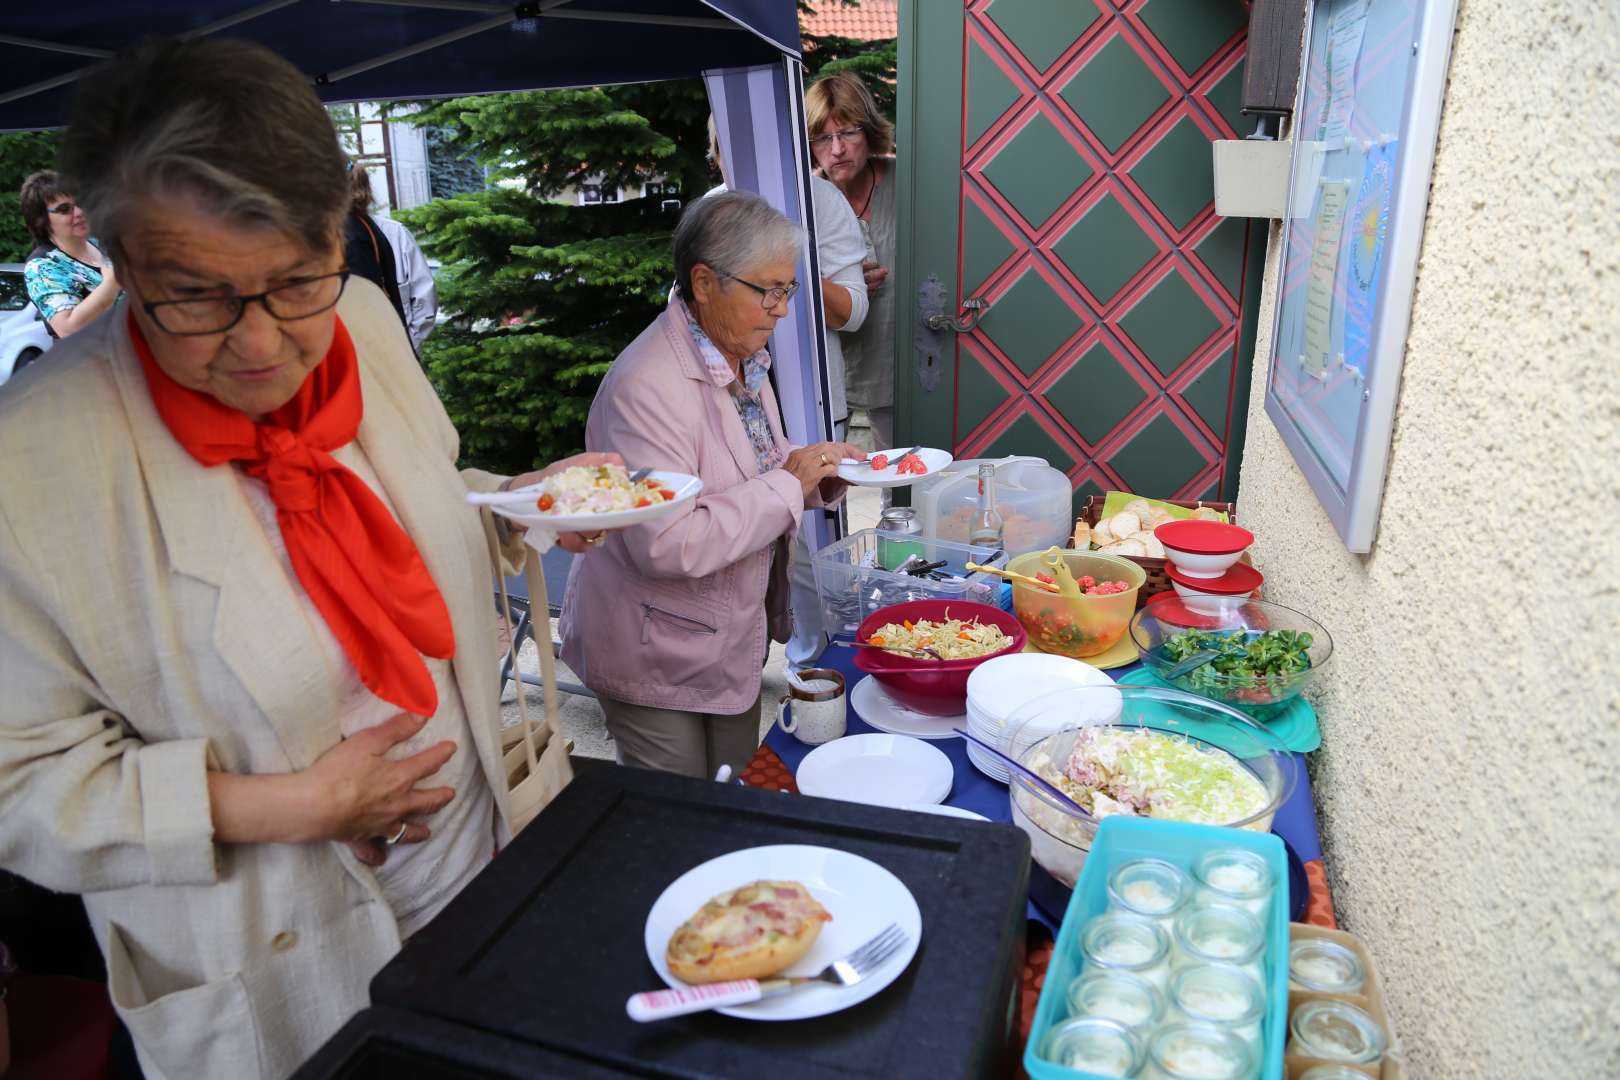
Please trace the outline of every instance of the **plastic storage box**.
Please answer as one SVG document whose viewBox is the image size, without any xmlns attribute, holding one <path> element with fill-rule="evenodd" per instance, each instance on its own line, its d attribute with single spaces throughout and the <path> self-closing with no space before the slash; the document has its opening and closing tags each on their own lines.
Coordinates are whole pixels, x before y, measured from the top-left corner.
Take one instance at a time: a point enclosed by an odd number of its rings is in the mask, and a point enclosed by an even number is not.
<svg viewBox="0 0 1620 1080">
<path fill-rule="evenodd" d="M 1038 1056 L 1050 1028 L 1064 1019 L 1068 1011 L 1066 990 L 1079 973 L 1080 935 L 1089 919 L 1108 909 L 1107 880 L 1119 864 L 1141 858 L 1161 859 L 1189 872 L 1196 859 L 1208 849 L 1239 848 L 1259 853 L 1268 861 L 1275 886 L 1266 919 L 1265 985 L 1267 1005 L 1263 1023 L 1261 1080 L 1282 1080 L 1289 1011 L 1288 969 L 1290 942 L 1287 857 L 1280 837 L 1266 833 L 1136 817 L 1110 816 L 1101 822 L 1061 925 L 1025 1049 L 1024 1066 L 1031 1080 L 1106 1080 L 1097 1074 L 1052 1063 Z"/>
<path fill-rule="evenodd" d="M 1001 579 L 982 573 L 967 573 L 965 563 L 1004 566 L 1005 554 L 999 550 L 911 535 L 900 538 L 916 546 L 927 562 L 946 561 L 940 572 L 953 580 L 937 580 L 886 571 L 877 564 L 880 530 L 868 529 L 854 533 L 814 554 L 812 567 L 828 635 L 853 637 L 858 627 L 873 611 L 901 602 L 932 599 L 971 601 L 999 607 Z"/>
<path fill-rule="evenodd" d="M 955 461 L 949 467 L 913 486 L 912 501 L 924 536 L 965 543 L 977 500 L 977 469 L 982 462 L 996 465 L 995 495 L 997 508 L 1004 521 L 1003 540 L 1009 556 L 1066 544 L 1074 527 L 1072 484 L 1064 473 L 1037 457 L 1012 457 L 1000 459 L 968 459 Z"/>
</svg>

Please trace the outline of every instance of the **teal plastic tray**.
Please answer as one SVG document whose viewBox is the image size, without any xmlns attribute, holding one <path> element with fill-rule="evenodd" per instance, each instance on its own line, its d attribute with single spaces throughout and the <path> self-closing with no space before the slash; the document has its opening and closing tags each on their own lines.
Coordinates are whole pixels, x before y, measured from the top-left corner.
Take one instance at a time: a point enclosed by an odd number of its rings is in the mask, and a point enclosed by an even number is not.
<svg viewBox="0 0 1620 1080">
<path fill-rule="evenodd" d="M 1245 830 L 1113 815 L 1101 822 L 1059 930 L 1024 1056 L 1024 1066 L 1031 1080 L 1106 1080 L 1097 1074 L 1052 1063 L 1037 1056 L 1048 1031 L 1067 1016 L 1066 989 L 1079 972 L 1079 939 L 1085 922 L 1108 908 L 1107 879 L 1118 865 L 1139 858 L 1160 858 L 1188 872 L 1201 853 L 1214 848 L 1241 848 L 1261 854 L 1271 868 L 1276 887 L 1268 917 L 1266 963 L 1268 1005 L 1262 1028 L 1263 1049 L 1262 1080 L 1282 1080 L 1287 1019 L 1289 930 L 1287 894 L 1289 876 L 1284 845 L 1276 835 Z"/>
</svg>

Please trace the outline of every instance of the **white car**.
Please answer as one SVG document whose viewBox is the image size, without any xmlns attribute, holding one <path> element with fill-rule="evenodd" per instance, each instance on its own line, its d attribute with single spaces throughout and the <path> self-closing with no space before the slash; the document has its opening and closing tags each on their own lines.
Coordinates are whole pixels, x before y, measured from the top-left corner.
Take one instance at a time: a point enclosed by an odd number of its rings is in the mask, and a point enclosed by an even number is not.
<svg viewBox="0 0 1620 1080">
<path fill-rule="evenodd" d="M 0 264 L 0 385 L 15 372 L 35 360 L 52 346 L 53 342 L 37 309 L 29 299 L 24 283 L 22 264 Z"/>
</svg>

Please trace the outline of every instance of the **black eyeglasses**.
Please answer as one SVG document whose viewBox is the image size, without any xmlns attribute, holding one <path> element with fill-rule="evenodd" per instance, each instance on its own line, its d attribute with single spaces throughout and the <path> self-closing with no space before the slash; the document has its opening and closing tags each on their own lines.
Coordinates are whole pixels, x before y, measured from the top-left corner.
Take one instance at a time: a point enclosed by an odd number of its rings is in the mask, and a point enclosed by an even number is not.
<svg viewBox="0 0 1620 1080">
<path fill-rule="evenodd" d="M 72 201 L 67 201 L 56 206 L 48 208 L 48 213 L 63 216 L 69 216 L 77 210 L 77 204 Z"/>
<path fill-rule="evenodd" d="M 343 270 L 329 274 L 300 279 L 257 294 L 245 295 L 226 295 L 193 299 L 150 302 L 143 305 L 144 310 L 165 332 L 179 336 L 197 336 L 222 333 L 231 329 L 241 320 L 248 304 L 258 301 L 272 317 L 282 321 L 293 321 L 314 316 L 335 306 L 343 292 L 351 271 Z"/>
<path fill-rule="evenodd" d="M 763 287 L 727 272 L 720 272 L 722 277 L 729 278 L 750 288 L 760 294 L 762 308 L 769 310 L 792 299 L 801 286 L 796 279 L 786 287 Z"/>
</svg>

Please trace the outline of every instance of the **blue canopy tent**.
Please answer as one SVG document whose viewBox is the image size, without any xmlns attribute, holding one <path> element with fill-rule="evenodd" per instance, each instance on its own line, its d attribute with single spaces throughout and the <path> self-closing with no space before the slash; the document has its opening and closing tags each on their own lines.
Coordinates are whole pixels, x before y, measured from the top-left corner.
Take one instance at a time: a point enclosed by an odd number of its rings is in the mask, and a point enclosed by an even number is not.
<svg viewBox="0 0 1620 1080">
<path fill-rule="evenodd" d="M 810 164 L 803 131 L 799 30 L 795 0 L 532 0 L 514 5 L 468 0 L 196 0 L 81 0 L 59 8 L 35 4 L 6 12 L 0 34 L 0 130 L 49 128 L 66 123 L 76 79 L 90 66 L 149 33 L 182 36 L 226 35 L 260 42 L 307 72 L 324 100 L 331 102 L 433 98 L 503 91 L 704 78 L 737 186 L 758 192 L 808 232 L 797 275 L 804 284 L 772 341 L 776 382 L 788 435 L 796 444 L 826 439 L 830 431 L 822 307 L 808 192 Z M 818 548 L 837 533 L 837 521 L 819 513 L 806 517 Z"/>
</svg>

